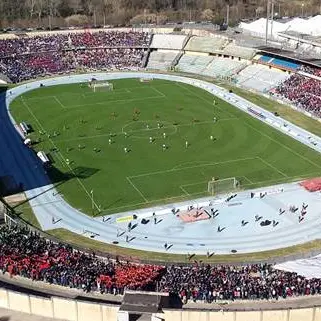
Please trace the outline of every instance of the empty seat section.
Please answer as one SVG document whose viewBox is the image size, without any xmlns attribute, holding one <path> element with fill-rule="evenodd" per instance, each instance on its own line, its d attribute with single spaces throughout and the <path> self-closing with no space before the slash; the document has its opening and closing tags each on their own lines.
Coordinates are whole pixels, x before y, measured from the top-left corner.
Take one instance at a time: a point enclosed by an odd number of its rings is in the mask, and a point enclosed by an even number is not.
<svg viewBox="0 0 321 321">
<path fill-rule="evenodd" d="M 172 52 L 154 51 L 150 53 L 150 54 L 147 66 L 148 69 L 152 69 L 167 70 L 171 65 L 176 56 L 177 56 L 178 52 L 174 51 Z"/>
<path fill-rule="evenodd" d="M 256 64 L 248 66 L 237 74 L 235 77 L 237 83 L 244 87 L 256 90 L 256 91 L 265 92 L 276 86 L 281 83 L 289 77 L 289 74 L 276 69 L 271 69 L 267 66 Z"/>
<path fill-rule="evenodd" d="M 189 51 L 202 52 L 208 52 L 208 53 L 220 51 L 225 47 L 228 42 L 229 41 L 225 38 L 217 37 L 202 37 L 195 36 L 191 37 L 184 49 Z"/>
<path fill-rule="evenodd" d="M 211 56 L 204 56 L 190 55 L 186 54 L 181 57 L 181 58 L 177 66 L 178 70 L 181 71 L 189 73 L 201 73 L 206 67 L 213 59 L 213 57 Z"/>
<path fill-rule="evenodd" d="M 224 48 L 223 53 L 226 55 L 238 57 L 245 59 L 252 59 L 255 54 L 255 50 L 251 48 L 242 47 L 234 44 L 235 43 L 230 43 Z"/>
<path fill-rule="evenodd" d="M 225 58 L 219 57 L 215 57 L 212 61 L 202 72 L 204 75 L 212 77 L 229 77 L 235 74 L 239 71 L 246 66 L 246 62 L 243 62 L 236 59 Z"/>
<path fill-rule="evenodd" d="M 186 37 L 185 35 L 181 35 L 161 34 L 155 34 L 152 39 L 151 48 L 164 49 L 174 49 L 179 50 L 183 48 L 184 40 L 185 42 Z"/>
</svg>

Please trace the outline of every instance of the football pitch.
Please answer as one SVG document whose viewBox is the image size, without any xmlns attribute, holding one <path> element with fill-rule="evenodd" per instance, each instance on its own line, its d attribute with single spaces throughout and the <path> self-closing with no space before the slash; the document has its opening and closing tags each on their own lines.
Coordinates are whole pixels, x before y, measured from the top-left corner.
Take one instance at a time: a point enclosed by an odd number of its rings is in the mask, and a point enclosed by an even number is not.
<svg viewBox="0 0 321 321">
<path fill-rule="evenodd" d="M 49 173 L 58 190 L 71 205 L 90 215 L 101 215 L 124 211 L 208 195 L 207 184 L 213 177 L 221 179 L 235 176 L 244 189 L 292 181 L 321 175 L 321 157 L 318 153 L 257 120 L 205 91 L 186 84 L 160 80 L 143 83 L 136 79 L 113 80 L 114 91 L 95 92 L 85 84 L 74 84 L 40 88 L 18 97 L 11 105 L 11 111 L 17 122 L 25 121 L 31 124 L 34 130 L 30 137 L 34 140 L 40 140 L 34 149 L 48 152 L 53 161 L 53 167 Z"/>
</svg>

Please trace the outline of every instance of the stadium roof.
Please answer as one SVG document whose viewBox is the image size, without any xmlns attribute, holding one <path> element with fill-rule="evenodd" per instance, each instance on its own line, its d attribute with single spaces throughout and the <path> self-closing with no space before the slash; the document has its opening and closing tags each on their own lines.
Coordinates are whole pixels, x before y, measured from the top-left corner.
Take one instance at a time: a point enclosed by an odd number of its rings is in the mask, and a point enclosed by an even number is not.
<svg viewBox="0 0 321 321">
<path fill-rule="evenodd" d="M 313 58 L 304 55 L 304 54 L 293 51 L 290 51 L 267 46 L 263 46 L 258 48 L 260 51 L 272 54 L 291 59 L 295 59 L 295 60 L 300 62 L 314 65 L 320 67 L 321 65 L 321 59 Z"/>
</svg>

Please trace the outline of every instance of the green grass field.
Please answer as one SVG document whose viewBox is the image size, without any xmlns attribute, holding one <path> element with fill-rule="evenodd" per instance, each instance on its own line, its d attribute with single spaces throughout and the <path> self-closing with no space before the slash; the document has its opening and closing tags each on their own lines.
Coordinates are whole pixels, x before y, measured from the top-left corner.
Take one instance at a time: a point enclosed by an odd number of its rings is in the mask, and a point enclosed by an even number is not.
<svg viewBox="0 0 321 321">
<path fill-rule="evenodd" d="M 35 149 L 49 152 L 54 161 L 54 169 L 50 173 L 53 180 L 68 202 L 90 215 L 98 215 L 98 206 L 104 214 L 207 195 L 207 182 L 214 176 L 219 178 L 236 177 L 244 188 L 249 188 L 296 180 L 321 175 L 321 156 L 317 153 L 287 136 L 265 125 L 217 98 L 214 106 L 213 97 L 207 92 L 185 84 L 156 80 L 149 83 L 142 83 L 135 79 L 112 81 L 115 91 L 95 93 L 84 84 L 66 85 L 38 89 L 20 96 L 10 105 L 13 115 L 17 121 L 29 121 L 35 130 L 31 137 L 42 139 Z M 91 193 L 92 189 L 96 206 L 92 212 Z M 164 143 L 168 147 L 164 152 L 162 148 Z M 124 152 L 125 146 L 130 152 Z M 154 142 L 148 141 L 151 136 Z"/>
</svg>

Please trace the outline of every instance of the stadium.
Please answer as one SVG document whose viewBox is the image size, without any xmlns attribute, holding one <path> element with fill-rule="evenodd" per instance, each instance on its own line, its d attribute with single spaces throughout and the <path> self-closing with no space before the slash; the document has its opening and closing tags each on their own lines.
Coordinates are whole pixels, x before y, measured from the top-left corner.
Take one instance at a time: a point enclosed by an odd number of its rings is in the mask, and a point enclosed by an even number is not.
<svg viewBox="0 0 321 321">
<path fill-rule="evenodd" d="M 321 48 L 315 25 L 321 15 L 300 22 L 308 37 L 298 38 L 295 28 L 297 22 L 274 23 L 275 32 L 264 46 L 264 30 L 270 23 L 260 20 L 241 24 L 243 34 L 225 32 L 202 26 L 159 26 L 135 28 L 72 29 L 40 32 L 0 34 L 1 131 L 0 136 L 0 193 L 4 223 L 1 229 L 1 270 L 0 307 L 42 317 L 60 320 L 245 320 L 249 321 L 321 319 L 320 229 L 321 225 L 321 104 L 319 55 Z"/>
</svg>

